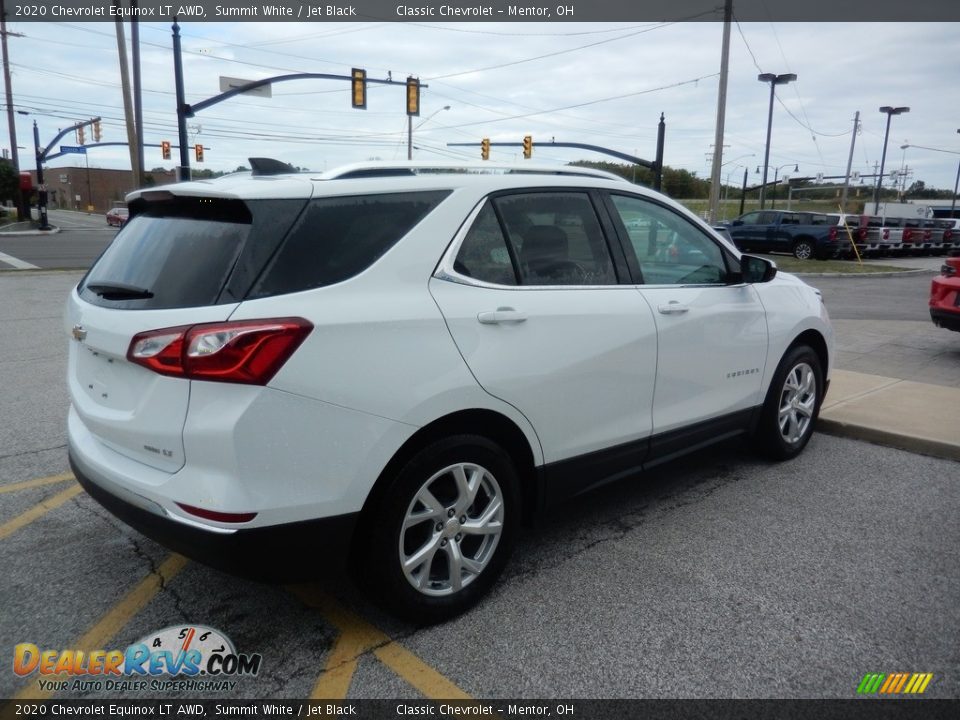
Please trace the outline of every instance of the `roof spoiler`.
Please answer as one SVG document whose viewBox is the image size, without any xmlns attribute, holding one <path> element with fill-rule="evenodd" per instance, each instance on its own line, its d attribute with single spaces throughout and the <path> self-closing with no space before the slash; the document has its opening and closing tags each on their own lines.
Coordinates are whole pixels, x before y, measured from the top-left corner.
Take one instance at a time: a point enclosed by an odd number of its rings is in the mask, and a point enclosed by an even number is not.
<svg viewBox="0 0 960 720">
<path fill-rule="evenodd" d="M 252 171 L 252 176 L 266 176 L 273 175 L 297 173 L 297 169 L 289 164 L 272 158 L 252 158 L 248 158 Z"/>
</svg>

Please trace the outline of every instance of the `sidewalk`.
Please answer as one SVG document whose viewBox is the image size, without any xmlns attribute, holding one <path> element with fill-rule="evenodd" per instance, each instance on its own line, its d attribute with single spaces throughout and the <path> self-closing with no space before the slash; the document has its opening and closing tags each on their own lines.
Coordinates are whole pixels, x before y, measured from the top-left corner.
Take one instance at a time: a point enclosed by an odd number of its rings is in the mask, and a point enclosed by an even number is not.
<svg viewBox="0 0 960 720">
<path fill-rule="evenodd" d="M 855 438 L 919 453 L 960 461 L 960 388 L 928 384 L 843 370 L 834 370 L 829 391 L 821 410 L 818 429 L 826 433 Z"/>
</svg>

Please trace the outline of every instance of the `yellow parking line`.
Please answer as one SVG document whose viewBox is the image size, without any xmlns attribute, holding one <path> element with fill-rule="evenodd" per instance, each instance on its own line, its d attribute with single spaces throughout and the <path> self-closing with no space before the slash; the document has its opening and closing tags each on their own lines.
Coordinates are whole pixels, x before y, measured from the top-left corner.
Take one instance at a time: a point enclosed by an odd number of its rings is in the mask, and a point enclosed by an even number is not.
<svg viewBox="0 0 960 720">
<path fill-rule="evenodd" d="M 94 626 L 66 648 L 84 650 L 105 649 L 108 642 L 139 612 L 148 604 L 150 600 L 188 564 L 188 560 L 181 555 L 172 554 L 158 567 L 106 613 Z M 41 691 L 35 681 L 15 695 L 13 699 L 48 699 L 54 691 Z M 52 675 L 45 678 L 52 680 L 57 678 Z"/>
<path fill-rule="evenodd" d="M 74 485 L 42 501 L 25 512 L 0 526 L 0 540 L 4 539 L 13 533 L 69 500 L 83 491 L 79 485 Z"/>
<path fill-rule="evenodd" d="M 26 481 L 5 485 L 0 485 L 0 494 L 8 493 L 61 482 L 74 479 L 74 475 L 70 472 L 48 477 L 38 478 Z"/>
<path fill-rule="evenodd" d="M 443 675 L 374 626 L 340 605 L 326 594 L 308 585 L 288 586 L 291 592 L 307 605 L 316 609 L 339 630 L 340 634 L 328 659 L 324 670 L 318 679 L 311 695 L 311 699 L 345 699 L 360 656 L 372 650 L 375 656 L 401 678 L 430 699 L 458 699 L 469 700 L 473 698 Z"/>
</svg>

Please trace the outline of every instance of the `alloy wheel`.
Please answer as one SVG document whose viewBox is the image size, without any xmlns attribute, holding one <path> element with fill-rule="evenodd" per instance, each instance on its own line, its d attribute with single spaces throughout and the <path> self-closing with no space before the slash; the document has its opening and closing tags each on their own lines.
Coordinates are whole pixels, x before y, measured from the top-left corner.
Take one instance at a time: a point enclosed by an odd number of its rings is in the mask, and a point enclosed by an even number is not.
<svg viewBox="0 0 960 720">
<path fill-rule="evenodd" d="M 789 444 L 794 445 L 801 441 L 807 432 L 813 420 L 817 397 L 816 376 L 812 367 L 802 361 L 792 368 L 787 375 L 781 393 L 778 415 L 779 430 L 783 440 Z"/>
<path fill-rule="evenodd" d="M 502 490 L 493 474 L 480 465 L 472 463 L 458 463 L 443 468 L 428 479 L 415 494 L 404 516 L 399 538 L 399 559 L 404 576 L 417 591 L 430 596 L 448 596 L 456 593 L 476 579 L 484 570 L 493 558 L 504 527 L 504 499 Z"/>
</svg>

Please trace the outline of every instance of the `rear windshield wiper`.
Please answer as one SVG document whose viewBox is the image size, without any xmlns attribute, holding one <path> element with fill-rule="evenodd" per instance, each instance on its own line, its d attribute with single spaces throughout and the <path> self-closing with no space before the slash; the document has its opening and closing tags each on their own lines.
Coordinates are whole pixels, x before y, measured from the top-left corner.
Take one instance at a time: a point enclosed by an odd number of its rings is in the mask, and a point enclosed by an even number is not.
<svg viewBox="0 0 960 720">
<path fill-rule="evenodd" d="M 85 285 L 85 287 L 99 296 L 107 300 L 142 299 L 148 299 L 154 296 L 152 292 L 146 289 L 122 283 L 93 283 Z"/>
</svg>

